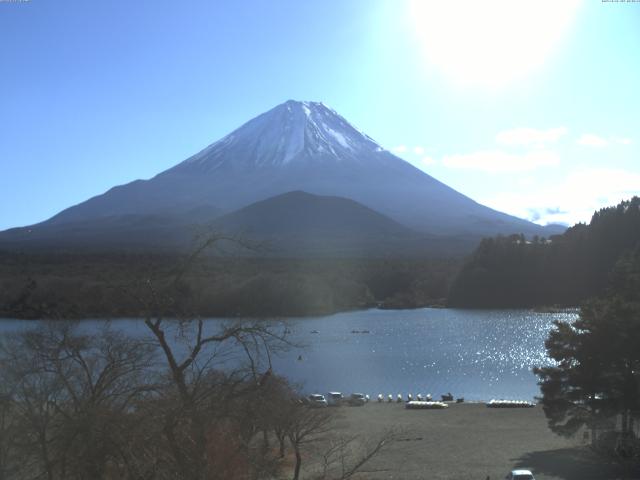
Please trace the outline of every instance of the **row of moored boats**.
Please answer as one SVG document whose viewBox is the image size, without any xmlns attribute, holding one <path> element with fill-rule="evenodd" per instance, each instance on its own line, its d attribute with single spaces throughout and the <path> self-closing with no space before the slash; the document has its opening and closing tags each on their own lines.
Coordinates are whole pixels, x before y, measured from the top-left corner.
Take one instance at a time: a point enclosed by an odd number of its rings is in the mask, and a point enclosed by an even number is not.
<svg viewBox="0 0 640 480">
<path fill-rule="evenodd" d="M 497 400 L 493 399 L 486 403 L 486 406 L 490 408 L 528 408 L 535 407 L 535 403 L 527 401 L 521 400 Z"/>
<path fill-rule="evenodd" d="M 443 409 L 448 408 L 449 403 L 453 403 L 454 399 L 452 394 L 448 393 L 441 396 L 442 401 L 433 401 L 431 394 L 422 395 L 418 393 L 415 397 L 411 394 L 407 394 L 406 399 L 400 393 L 395 396 L 390 394 L 385 397 L 382 393 L 377 395 L 377 403 L 405 403 L 406 409 Z M 370 401 L 369 395 L 358 393 L 354 393 L 345 398 L 341 392 L 329 392 L 327 400 L 324 395 L 318 394 L 310 395 L 307 399 L 311 406 L 337 406 L 341 405 L 362 406 Z M 523 400 L 511 400 L 493 399 L 486 403 L 486 406 L 490 408 L 527 408 L 534 407 L 535 403 Z M 457 398 L 454 403 L 463 403 L 465 398 Z"/>
</svg>

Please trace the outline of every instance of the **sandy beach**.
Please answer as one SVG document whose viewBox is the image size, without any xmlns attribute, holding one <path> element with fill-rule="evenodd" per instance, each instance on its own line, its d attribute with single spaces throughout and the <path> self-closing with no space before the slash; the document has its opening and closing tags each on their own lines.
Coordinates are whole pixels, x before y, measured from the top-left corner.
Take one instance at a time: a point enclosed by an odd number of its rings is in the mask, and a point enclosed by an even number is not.
<svg viewBox="0 0 640 480">
<path fill-rule="evenodd" d="M 482 404 L 451 404 L 447 410 L 406 410 L 403 404 L 371 403 L 363 407 L 340 407 L 339 418 L 336 423 L 339 431 L 371 438 L 390 428 L 397 428 L 403 432 L 400 439 L 368 464 L 365 472 L 358 477 L 369 479 L 449 479 L 502 480 L 511 469 L 518 467 L 531 469 L 537 480 L 599 480 L 624 478 L 613 466 L 594 456 L 586 446 L 583 438 L 567 439 L 555 435 L 548 429 L 542 408 L 491 409 Z"/>
</svg>

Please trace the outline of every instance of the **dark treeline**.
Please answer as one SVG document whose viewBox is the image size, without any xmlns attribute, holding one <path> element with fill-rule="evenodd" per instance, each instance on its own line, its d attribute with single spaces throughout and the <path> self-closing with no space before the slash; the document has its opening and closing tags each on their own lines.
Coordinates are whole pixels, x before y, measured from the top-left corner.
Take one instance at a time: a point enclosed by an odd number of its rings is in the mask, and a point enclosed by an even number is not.
<svg viewBox="0 0 640 480">
<path fill-rule="evenodd" d="M 444 303 L 451 280 L 460 266 L 456 259 L 294 259 L 210 256 L 200 259 L 180 281 L 177 299 L 204 316 L 287 316 L 324 314 L 347 310 L 377 306 L 384 308 L 409 308 Z M 142 316 L 144 312 L 131 295 L 123 295 L 123 290 L 132 291 L 144 289 L 149 280 L 161 290 L 167 287 L 167 279 L 172 278 L 176 267 L 184 263 L 186 257 L 170 255 L 98 254 L 28 254 L 0 253 L 0 316 L 11 318 L 40 318 L 42 312 L 55 311 L 65 318 Z"/>
<path fill-rule="evenodd" d="M 452 284 L 448 299 L 448 305 L 460 307 L 503 308 L 551 305 L 571 306 L 580 304 L 585 299 L 602 294 L 611 281 L 611 274 L 615 265 L 622 257 L 640 244 L 640 198 L 635 197 L 616 206 L 603 209 L 594 214 L 589 225 L 579 224 L 567 230 L 564 234 L 545 239 L 535 237 L 528 241 L 521 235 L 484 239 L 476 250 L 463 266 Z"/>
</svg>

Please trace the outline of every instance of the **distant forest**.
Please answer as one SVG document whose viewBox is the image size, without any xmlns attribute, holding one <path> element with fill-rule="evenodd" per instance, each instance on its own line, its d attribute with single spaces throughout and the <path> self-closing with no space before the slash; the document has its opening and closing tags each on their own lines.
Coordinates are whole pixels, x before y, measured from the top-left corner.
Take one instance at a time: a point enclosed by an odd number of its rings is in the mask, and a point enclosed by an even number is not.
<svg viewBox="0 0 640 480">
<path fill-rule="evenodd" d="M 183 274 L 179 273 L 186 261 L 186 256 L 115 254 L 32 254 L 0 253 L 0 318 L 112 318 L 141 316 L 154 300 L 148 297 L 150 284 L 159 296 L 171 297 L 173 305 L 165 311 L 155 313 L 169 316 L 178 313 L 205 316 L 260 317 L 318 315 L 363 308 L 412 308 L 444 303 L 449 286 L 459 267 L 459 259 L 287 259 L 203 256 Z"/>
<path fill-rule="evenodd" d="M 475 308 L 499 308 L 547 306 L 575 306 L 590 297 L 601 295 L 613 281 L 612 274 L 640 255 L 640 198 L 635 197 L 616 206 L 602 209 L 594 214 L 589 225 L 577 224 L 563 234 L 546 239 L 535 237 L 529 241 L 520 235 L 500 236 L 483 240 L 463 266 L 452 284 L 448 297 L 448 306 Z"/>
</svg>

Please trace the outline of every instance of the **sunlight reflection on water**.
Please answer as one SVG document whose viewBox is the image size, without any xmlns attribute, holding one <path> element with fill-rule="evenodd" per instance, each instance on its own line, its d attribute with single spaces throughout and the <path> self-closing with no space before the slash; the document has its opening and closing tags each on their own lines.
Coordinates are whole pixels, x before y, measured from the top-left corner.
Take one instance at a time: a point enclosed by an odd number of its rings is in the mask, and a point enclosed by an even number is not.
<svg viewBox="0 0 640 480">
<path fill-rule="evenodd" d="M 543 345 L 554 320 L 571 321 L 578 317 L 576 312 L 558 313 L 539 313 L 522 310 L 486 310 L 421 309 L 397 311 L 372 310 L 343 313 L 327 317 L 291 320 L 292 339 L 308 344 L 307 349 L 292 351 L 275 361 L 276 370 L 305 385 L 306 390 L 323 392 L 337 390 L 346 392 L 359 391 L 375 396 L 379 394 L 431 393 L 435 396 L 451 391 L 454 395 L 477 400 L 496 397 L 530 399 L 539 393 L 535 378 L 531 371 L 533 366 L 550 364 Z M 371 333 L 351 333 L 364 330 Z"/>
</svg>

